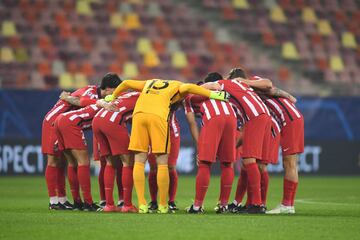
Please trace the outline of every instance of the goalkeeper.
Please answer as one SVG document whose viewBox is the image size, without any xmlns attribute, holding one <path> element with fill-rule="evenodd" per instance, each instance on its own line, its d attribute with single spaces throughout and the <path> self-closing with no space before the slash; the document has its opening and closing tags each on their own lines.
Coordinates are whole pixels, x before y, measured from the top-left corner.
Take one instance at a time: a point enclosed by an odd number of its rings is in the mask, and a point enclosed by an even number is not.
<svg viewBox="0 0 360 240">
<path fill-rule="evenodd" d="M 133 173 L 134 184 L 138 199 L 138 205 L 139 213 L 148 213 L 148 207 L 144 196 L 145 182 L 145 175 L 144 170 L 145 164 L 149 150 L 149 146 L 151 146 L 151 151 L 155 154 L 158 167 L 157 176 L 157 181 L 159 192 L 159 204 L 158 213 L 168 213 L 167 199 L 169 184 L 168 159 L 168 154 L 170 149 L 169 136 L 169 118 L 171 105 L 181 100 L 188 94 L 195 94 L 219 100 L 227 101 L 228 95 L 225 91 L 211 91 L 197 85 L 184 83 L 174 80 L 151 79 L 146 81 L 128 80 L 123 81 L 115 90 L 112 95 L 108 95 L 105 99 L 107 101 L 112 101 L 122 92 L 131 89 L 141 92 L 134 109 L 133 115 L 131 136 L 128 150 L 135 151 L 135 161 Z"/>
</svg>

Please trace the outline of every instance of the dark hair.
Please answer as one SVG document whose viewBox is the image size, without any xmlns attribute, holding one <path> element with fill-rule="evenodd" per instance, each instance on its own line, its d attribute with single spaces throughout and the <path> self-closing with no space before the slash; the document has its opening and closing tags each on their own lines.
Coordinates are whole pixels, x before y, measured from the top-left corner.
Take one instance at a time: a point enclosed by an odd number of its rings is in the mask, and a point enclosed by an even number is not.
<svg viewBox="0 0 360 240">
<path fill-rule="evenodd" d="M 105 74 L 101 81 L 100 88 L 103 90 L 107 88 L 116 88 L 122 81 L 119 76 L 115 73 L 110 72 L 110 73 Z"/>
<path fill-rule="evenodd" d="M 199 81 L 195 84 L 199 86 L 204 84 L 204 82 L 203 81 Z"/>
<path fill-rule="evenodd" d="M 241 68 L 233 68 L 229 73 L 228 77 L 229 79 L 233 79 L 239 77 L 246 79 L 247 78 L 247 74 L 246 74 L 245 70 L 244 70 Z"/>
<path fill-rule="evenodd" d="M 205 83 L 210 82 L 214 82 L 220 80 L 224 79 L 223 78 L 221 74 L 217 72 L 210 72 L 212 73 L 208 73 L 206 77 L 205 76 L 204 81 Z"/>
</svg>

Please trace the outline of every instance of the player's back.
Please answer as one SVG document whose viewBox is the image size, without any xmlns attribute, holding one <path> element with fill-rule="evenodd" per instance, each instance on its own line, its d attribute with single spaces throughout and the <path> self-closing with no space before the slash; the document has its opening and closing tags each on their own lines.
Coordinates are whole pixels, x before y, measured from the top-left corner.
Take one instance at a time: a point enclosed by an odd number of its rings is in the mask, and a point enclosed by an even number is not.
<svg viewBox="0 0 360 240">
<path fill-rule="evenodd" d="M 74 106 L 69 103 L 65 101 L 60 99 L 56 103 L 50 111 L 46 114 L 45 119 L 45 120 L 49 122 L 53 122 L 59 114 L 70 111 L 71 110 L 78 109 L 78 107 Z M 78 97 L 86 97 L 92 99 L 98 99 L 97 86 L 93 85 L 88 85 L 88 86 L 78 89 L 70 94 L 71 96 Z"/>
<path fill-rule="evenodd" d="M 228 92 L 231 96 L 230 100 L 241 112 L 246 121 L 258 116 L 259 115 L 264 113 L 269 115 L 268 109 L 259 97 L 250 86 L 245 83 L 234 80 L 221 80 L 217 82 L 222 86 L 222 89 Z"/>
<path fill-rule="evenodd" d="M 145 86 L 142 91 L 139 97 L 134 110 L 134 114 L 141 112 L 154 114 L 166 120 L 168 120 L 170 109 L 171 104 L 175 102 L 176 95 L 179 93 L 179 88 L 182 83 L 179 81 L 173 80 L 169 80 L 153 79 L 151 80 L 147 80 Z"/>
<path fill-rule="evenodd" d="M 118 107 L 119 111 L 112 112 L 108 110 L 102 108 L 96 115 L 95 117 L 99 118 L 103 118 L 113 123 L 119 123 L 121 124 L 131 118 L 132 114 L 138 98 L 140 94 L 139 92 L 126 92 L 122 94 L 116 99 L 112 102 Z"/>
</svg>

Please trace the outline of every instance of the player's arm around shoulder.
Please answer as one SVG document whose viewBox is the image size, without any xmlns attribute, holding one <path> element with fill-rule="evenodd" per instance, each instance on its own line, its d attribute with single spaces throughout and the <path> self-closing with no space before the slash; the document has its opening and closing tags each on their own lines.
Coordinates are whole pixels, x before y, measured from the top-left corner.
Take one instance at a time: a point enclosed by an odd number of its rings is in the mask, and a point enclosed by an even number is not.
<svg viewBox="0 0 360 240">
<path fill-rule="evenodd" d="M 105 97 L 105 100 L 108 102 L 112 101 L 120 95 L 120 93 L 121 93 L 129 89 L 132 89 L 138 91 L 142 91 L 145 86 L 146 82 L 147 81 L 135 80 L 124 80 L 114 91 L 112 95 L 109 95 Z"/>
<path fill-rule="evenodd" d="M 77 106 L 81 106 L 80 98 L 79 97 L 71 96 L 71 93 L 70 92 L 62 91 L 59 97 L 59 99 L 63 100 L 63 101 L 67 102 L 72 105 Z"/>
<path fill-rule="evenodd" d="M 270 79 L 264 78 L 260 78 L 256 80 L 251 80 L 240 78 L 236 78 L 233 80 L 236 80 L 240 82 L 244 82 L 245 83 L 251 87 L 265 91 L 270 90 L 273 86 L 272 81 Z"/>
</svg>

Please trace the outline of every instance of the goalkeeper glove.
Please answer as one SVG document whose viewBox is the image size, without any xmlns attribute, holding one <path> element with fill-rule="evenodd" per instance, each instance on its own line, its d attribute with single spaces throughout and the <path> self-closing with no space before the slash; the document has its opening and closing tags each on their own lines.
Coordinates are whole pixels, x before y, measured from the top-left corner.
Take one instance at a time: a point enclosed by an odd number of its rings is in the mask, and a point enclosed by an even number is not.
<svg viewBox="0 0 360 240">
<path fill-rule="evenodd" d="M 230 99 L 230 94 L 225 91 L 211 91 L 210 95 L 210 99 L 214 99 L 224 101 L 228 101 L 229 97 Z"/>
<path fill-rule="evenodd" d="M 114 100 L 116 98 L 112 95 L 108 95 L 103 99 L 107 102 L 110 102 Z"/>
</svg>

